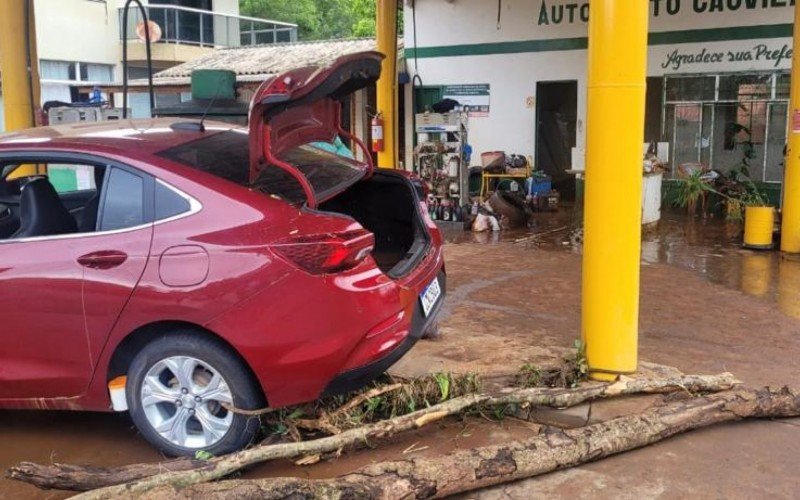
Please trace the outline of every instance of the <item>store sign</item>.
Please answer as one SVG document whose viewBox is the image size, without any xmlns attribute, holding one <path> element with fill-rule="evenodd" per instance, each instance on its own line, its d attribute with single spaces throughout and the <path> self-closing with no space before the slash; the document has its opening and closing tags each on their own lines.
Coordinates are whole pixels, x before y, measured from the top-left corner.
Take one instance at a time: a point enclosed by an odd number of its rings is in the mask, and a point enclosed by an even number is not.
<svg viewBox="0 0 800 500">
<path fill-rule="evenodd" d="M 748 62 L 768 62 L 777 69 L 782 63 L 791 61 L 793 50 L 787 43 L 779 46 L 771 46 L 764 44 L 759 44 L 748 50 L 739 50 L 717 51 L 706 48 L 687 50 L 675 50 L 668 53 L 665 59 L 661 64 L 661 69 L 668 69 L 673 71 L 688 70 L 691 66 L 698 65 L 726 64 Z"/>
<path fill-rule="evenodd" d="M 490 84 L 462 84 L 460 85 L 448 85 L 443 88 L 443 99 L 451 99 L 458 102 L 471 117 L 485 117 L 489 115 L 490 107 Z"/>
<path fill-rule="evenodd" d="M 729 12 L 738 12 L 789 7 L 795 5 L 795 0 L 650 0 L 651 15 L 655 17 L 666 16 L 674 16 L 684 12 L 691 14 L 709 14 Z M 583 23 L 587 23 L 589 18 L 589 1 L 541 0 L 538 18 L 538 25 L 553 25 Z"/>
</svg>

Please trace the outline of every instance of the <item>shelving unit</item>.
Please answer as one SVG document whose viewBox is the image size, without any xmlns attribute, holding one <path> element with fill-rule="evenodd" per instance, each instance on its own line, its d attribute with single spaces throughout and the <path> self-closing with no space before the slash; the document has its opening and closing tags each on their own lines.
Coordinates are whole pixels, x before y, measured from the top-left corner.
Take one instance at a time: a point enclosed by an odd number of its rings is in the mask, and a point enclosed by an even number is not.
<svg viewBox="0 0 800 500">
<path fill-rule="evenodd" d="M 460 206 L 469 202 L 468 183 L 469 164 L 464 152 L 468 137 L 468 118 L 466 113 L 461 112 L 441 113 L 422 113 L 416 115 L 416 125 L 417 143 L 414 161 L 415 172 L 428 184 L 431 192 L 439 199 L 454 199 Z"/>
</svg>

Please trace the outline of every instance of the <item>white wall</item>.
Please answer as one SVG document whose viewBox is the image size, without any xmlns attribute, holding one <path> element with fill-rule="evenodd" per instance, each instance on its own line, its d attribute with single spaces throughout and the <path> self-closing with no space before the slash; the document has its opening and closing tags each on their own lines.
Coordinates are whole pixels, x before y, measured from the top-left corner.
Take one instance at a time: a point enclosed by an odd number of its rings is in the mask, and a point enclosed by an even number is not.
<svg viewBox="0 0 800 500">
<path fill-rule="evenodd" d="M 218 45 L 229 45 L 238 46 L 240 43 L 240 27 L 238 22 L 226 17 L 219 16 L 214 18 L 214 22 L 215 40 Z M 213 0 L 212 7 L 214 12 L 219 13 L 239 15 L 239 5 L 238 0 Z"/>
<path fill-rule="evenodd" d="M 67 61 L 76 61 L 109 64 L 118 64 L 120 59 L 119 27 L 117 8 L 123 4 L 122 0 L 110 0 L 106 2 L 96 2 L 84 0 L 34 0 L 36 22 L 38 55 L 40 59 Z"/>
<path fill-rule="evenodd" d="M 479 164 L 481 152 L 495 150 L 534 156 L 535 134 L 535 106 L 526 108 L 526 97 L 535 97 L 536 81 L 578 80 L 578 105 L 577 146 L 583 149 L 585 141 L 586 85 L 586 50 L 569 50 L 418 58 L 419 72 L 424 85 L 469 84 L 491 84 L 491 111 L 489 117 L 471 117 L 470 122 L 470 141 L 474 148 L 472 164 Z M 674 40 L 685 40 L 678 31 L 735 28 L 734 34 L 776 32 L 776 38 L 732 41 L 652 45 L 649 51 L 648 74 L 652 76 L 676 73 L 790 69 L 791 61 L 785 51 L 791 48 L 791 38 L 781 38 L 779 29 L 768 26 L 791 23 L 792 11 L 788 0 L 777 0 L 776 4 L 783 2 L 788 6 L 707 13 L 709 0 L 660 0 L 660 13 L 655 17 L 652 0 L 650 32 Z M 586 39 L 588 25 L 577 16 L 570 24 L 565 13 L 562 23 L 539 24 L 542 5 L 546 6 L 549 20 L 552 9 L 578 3 L 577 13 L 586 0 L 504 0 L 500 28 L 496 26 L 497 3 L 484 0 L 457 0 L 451 3 L 441 0 L 416 0 L 416 46 L 423 48 L 440 48 L 466 50 L 498 50 L 498 46 L 462 47 L 477 44 L 491 44 L 522 41 L 526 51 L 542 40 Z M 682 59 L 678 68 L 668 63 L 670 55 L 677 50 L 679 55 L 697 55 L 704 47 L 707 53 L 722 53 L 721 62 L 689 63 Z M 405 22 L 405 48 L 414 48 L 411 7 L 406 3 Z M 764 45 L 769 53 L 785 50 L 779 61 L 764 58 L 765 51 L 756 59 L 755 47 Z M 741 51 L 750 53 L 753 59 L 731 62 L 727 59 Z M 674 15 L 668 14 L 665 9 L 668 1 L 681 7 Z M 407 56 L 409 71 L 414 72 L 414 57 Z M 705 12 L 694 12 L 695 3 L 700 8 L 706 6 Z"/>
<path fill-rule="evenodd" d="M 531 54 L 514 54 L 499 56 L 465 56 L 443 59 L 419 59 L 419 70 L 424 85 L 473 84 L 490 84 L 490 113 L 488 117 L 469 117 L 469 141 L 473 147 L 472 164 L 479 165 L 481 152 L 499 150 L 515 154 L 534 155 L 536 107 L 526 107 L 526 97 L 535 97 L 537 81 L 578 80 L 578 117 L 585 116 L 586 101 L 585 96 L 585 51 L 566 51 L 562 52 Z M 583 146 L 582 124 L 578 124 L 578 148 Z"/>
<path fill-rule="evenodd" d="M 125 5 L 125 0 L 108 0 L 104 2 L 81 0 L 34 0 L 39 58 L 54 60 L 110 64 L 115 65 L 115 80 L 121 80 L 121 54 L 119 9 Z M 213 8 L 215 12 L 239 15 L 238 0 L 213 0 Z M 238 38 L 238 24 L 231 35 L 234 39 Z M 132 5 L 131 16 L 136 7 Z"/>
<path fill-rule="evenodd" d="M 213 0 L 212 6 L 214 12 L 230 14 L 239 15 L 239 0 Z"/>
</svg>

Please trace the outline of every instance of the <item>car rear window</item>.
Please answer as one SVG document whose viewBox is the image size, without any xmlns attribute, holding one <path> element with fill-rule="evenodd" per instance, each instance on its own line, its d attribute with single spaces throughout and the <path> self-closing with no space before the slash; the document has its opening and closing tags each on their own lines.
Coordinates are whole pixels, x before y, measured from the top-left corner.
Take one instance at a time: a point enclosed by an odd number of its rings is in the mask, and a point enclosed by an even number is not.
<svg viewBox="0 0 800 500">
<path fill-rule="evenodd" d="M 280 159 L 285 162 L 297 167 L 300 172 L 307 178 L 318 198 L 324 198 L 330 191 L 350 186 L 362 178 L 364 174 L 364 166 L 352 158 L 352 153 L 333 144 L 315 142 L 307 144 L 280 153 Z"/>
<path fill-rule="evenodd" d="M 158 155 L 169 160 L 203 171 L 245 187 L 256 189 L 266 194 L 279 196 L 290 203 L 299 204 L 305 202 L 305 195 L 299 182 L 288 173 L 279 168 L 268 168 L 263 170 L 255 184 L 251 185 L 249 178 L 249 138 L 246 132 L 230 130 L 213 134 L 161 151 Z"/>
</svg>

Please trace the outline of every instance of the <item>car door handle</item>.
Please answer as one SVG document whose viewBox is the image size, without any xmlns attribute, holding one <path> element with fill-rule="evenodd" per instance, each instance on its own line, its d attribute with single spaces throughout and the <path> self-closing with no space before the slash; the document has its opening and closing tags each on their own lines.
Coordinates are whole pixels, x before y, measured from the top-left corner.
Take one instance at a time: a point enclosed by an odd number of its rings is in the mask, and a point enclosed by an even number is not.
<svg viewBox="0 0 800 500">
<path fill-rule="evenodd" d="M 77 259 L 79 264 L 85 267 L 95 269 L 110 269 L 118 266 L 122 264 L 126 261 L 128 256 L 124 252 L 112 250 L 93 252 L 82 256 Z"/>
</svg>

